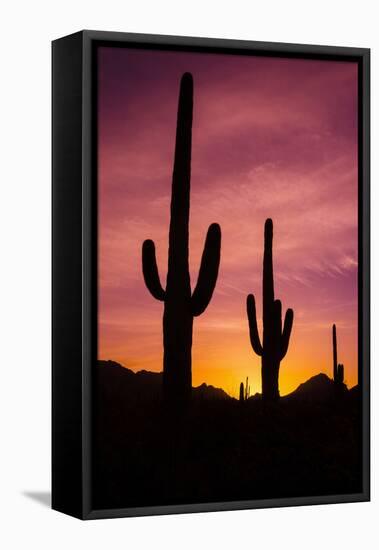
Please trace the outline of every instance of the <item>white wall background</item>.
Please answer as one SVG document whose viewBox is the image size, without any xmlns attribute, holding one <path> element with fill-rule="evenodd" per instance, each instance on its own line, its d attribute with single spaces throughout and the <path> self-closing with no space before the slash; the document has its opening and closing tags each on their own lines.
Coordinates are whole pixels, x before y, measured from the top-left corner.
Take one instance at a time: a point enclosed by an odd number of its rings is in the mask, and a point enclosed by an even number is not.
<svg viewBox="0 0 379 550">
<path fill-rule="evenodd" d="M 376 99 L 379 92 L 379 37 L 375 2 L 371 0 L 352 1 L 322 0 L 307 2 L 303 0 L 256 1 L 164 0 L 117 1 L 113 0 L 68 0 L 62 1 L 26 0 L 3 4 L 0 57 L 0 128 L 1 150 L 0 175 L 0 325 L 0 546 L 5 549 L 33 548 L 50 549 L 85 548 L 179 549 L 208 548 L 229 549 L 238 546 L 262 548 L 279 547 L 310 550 L 324 548 L 378 548 L 378 439 L 376 435 L 378 407 L 376 364 L 378 350 L 375 337 L 379 314 L 379 307 L 373 309 L 372 425 L 373 429 L 373 501 L 368 503 L 297 508 L 99 521 L 84 523 L 52 511 L 27 493 L 36 493 L 40 500 L 46 500 L 50 482 L 50 99 L 50 40 L 83 28 L 135 32 L 368 47 L 372 47 L 372 185 L 373 222 L 372 301 L 378 305 L 378 258 L 375 245 L 379 237 L 377 176 L 378 122 Z"/>
</svg>

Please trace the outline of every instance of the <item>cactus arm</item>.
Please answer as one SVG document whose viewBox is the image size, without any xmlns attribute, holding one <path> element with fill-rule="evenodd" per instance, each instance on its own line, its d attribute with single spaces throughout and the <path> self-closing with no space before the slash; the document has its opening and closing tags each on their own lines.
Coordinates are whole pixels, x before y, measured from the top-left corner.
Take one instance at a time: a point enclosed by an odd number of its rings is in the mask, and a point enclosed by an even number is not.
<svg viewBox="0 0 379 550">
<path fill-rule="evenodd" d="M 142 251 L 142 260 L 143 274 L 146 286 L 154 298 L 163 302 L 165 298 L 165 292 L 162 287 L 160 281 L 156 259 L 155 246 L 153 240 L 145 240 L 143 244 Z"/>
<path fill-rule="evenodd" d="M 281 359 L 283 359 L 286 354 L 288 349 L 291 332 L 292 330 L 294 314 L 292 309 L 288 309 L 286 312 L 283 329 L 281 340 Z"/>
<path fill-rule="evenodd" d="M 204 312 L 210 301 L 216 284 L 218 273 L 220 260 L 221 238 L 221 230 L 219 225 L 215 223 L 210 225 L 207 234 L 201 261 L 197 284 L 191 298 L 192 315 L 197 316 Z"/>
<path fill-rule="evenodd" d="M 341 384 L 345 383 L 344 382 L 344 366 L 343 364 L 339 364 L 338 367 L 337 375 L 338 377 L 338 382 Z"/>
<path fill-rule="evenodd" d="M 281 301 L 277 299 L 274 302 L 272 306 L 272 311 L 269 331 L 269 335 L 267 335 L 267 347 L 276 358 L 280 361 L 281 357 L 281 348 L 282 326 L 282 306 Z M 262 346 L 265 347 L 265 342 Z"/>
<path fill-rule="evenodd" d="M 282 307 L 281 300 L 278 299 L 274 301 L 273 313 L 274 317 L 274 325 L 273 329 L 277 333 L 275 334 L 276 338 L 280 338 L 282 334 Z"/>
<path fill-rule="evenodd" d="M 247 298 L 246 307 L 247 305 L 247 313 L 249 325 L 250 341 L 253 349 L 255 353 L 259 356 L 263 356 L 263 349 L 260 341 L 257 324 L 256 310 L 255 299 L 253 294 L 249 294 Z"/>
</svg>

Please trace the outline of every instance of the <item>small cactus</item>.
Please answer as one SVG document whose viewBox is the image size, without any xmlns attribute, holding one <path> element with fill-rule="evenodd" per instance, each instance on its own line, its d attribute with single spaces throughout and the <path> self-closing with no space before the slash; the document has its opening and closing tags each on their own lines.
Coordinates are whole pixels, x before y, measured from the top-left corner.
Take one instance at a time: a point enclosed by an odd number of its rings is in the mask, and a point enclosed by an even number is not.
<svg viewBox="0 0 379 550">
<path fill-rule="evenodd" d="M 244 396 L 244 385 L 242 381 L 240 384 L 239 397 L 239 401 L 243 403 L 245 399 Z"/>
<path fill-rule="evenodd" d="M 344 385 L 344 365 L 338 363 L 337 346 L 337 339 L 336 326 L 334 323 L 332 329 L 333 351 L 333 380 L 336 385 Z"/>
<path fill-rule="evenodd" d="M 262 358 L 262 398 L 267 401 L 273 401 L 279 399 L 279 373 L 280 363 L 287 353 L 293 322 L 294 316 L 292 308 L 286 311 L 283 327 L 282 326 L 282 305 L 280 300 L 275 300 L 274 293 L 274 285 L 272 251 L 273 233 L 273 223 L 271 219 L 267 219 L 265 223 L 264 238 L 263 283 L 263 338 L 261 343 L 258 331 L 255 300 L 254 295 L 249 294 L 247 298 L 247 312 L 251 344 L 255 353 Z"/>
<path fill-rule="evenodd" d="M 245 400 L 248 400 L 250 396 L 250 386 L 248 382 L 248 377 L 246 378 L 245 393 Z"/>
</svg>

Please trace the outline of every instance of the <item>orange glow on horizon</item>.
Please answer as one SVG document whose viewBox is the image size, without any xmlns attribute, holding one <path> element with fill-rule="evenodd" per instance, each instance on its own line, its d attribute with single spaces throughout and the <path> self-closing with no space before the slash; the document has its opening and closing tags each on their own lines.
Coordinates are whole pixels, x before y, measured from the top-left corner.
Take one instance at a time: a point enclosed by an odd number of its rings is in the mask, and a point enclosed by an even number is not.
<svg viewBox="0 0 379 550">
<path fill-rule="evenodd" d="M 229 329 L 222 333 L 197 327 L 195 323 L 192 357 L 192 382 L 194 387 L 205 383 L 221 388 L 232 396 L 238 398 L 240 382 L 244 383 L 248 376 L 250 388 L 250 395 L 261 392 L 261 360 L 253 351 L 250 345 L 247 329 L 247 320 L 241 319 L 246 325 L 237 327 L 233 330 Z M 332 378 L 332 339 L 331 326 L 326 327 L 315 337 L 313 333 L 304 334 L 295 324 L 288 353 L 280 366 L 280 394 L 285 395 L 295 390 L 301 383 L 322 372 Z M 345 381 L 350 388 L 357 384 L 357 352 L 354 343 L 354 331 L 339 330 L 338 339 L 340 349 L 339 360 L 345 364 Z M 137 358 L 132 364 L 128 355 L 104 349 L 99 358 L 115 360 L 134 371 L 147 370 L 158 372 L 162 371 L 163 350 L 159 341 L 157 341 L 157 355 Z M 159 336 L 159 323 L 156 331 Z"/>
</svg>

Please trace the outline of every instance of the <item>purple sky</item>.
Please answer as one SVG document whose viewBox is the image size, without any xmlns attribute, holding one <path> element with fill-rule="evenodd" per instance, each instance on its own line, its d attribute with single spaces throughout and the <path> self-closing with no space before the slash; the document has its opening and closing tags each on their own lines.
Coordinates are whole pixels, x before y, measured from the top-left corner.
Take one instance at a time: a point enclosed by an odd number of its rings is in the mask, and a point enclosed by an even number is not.
<svg viewBox="0 0 379 550">
<path fill-rule="evenodd" d="M 280 378 L 281 393 L 286 393 L 311 376 L 321 371 L 332 374 L 331 325 L 337 323 L 340 362 L 344 363 L 348 385 L 355 385 L 357 377 L 357 67 L 355 63 L 226 55 L 166 52 L 102 47 L 99 52 L 99 306 L 99 357 L 118 361 L 133 369 L 162 370 L 162 304 L 154 300 L 144 286 L 141 269 L 141 247 L 144 239 L 151 238 L 155 241 L 162 285 L 166 280 L 170 193 L 179 80 L 183 72 L 190 71 L 194 78 L 194 103 L 190 235 L 190 260 L 192 287 L 196 281 L 206 231 L 210 223 L 219 222 L 223 231 L 220 274 L 212 301 L 203 315 L 195 320 L 193 352 L 193 381 L 195 385 L 207 381 L 236 395 L 240 381 L 249 376 L 252 392 L 260 390 L 260 360 L 250 348 L 245 309 L 246 295 L 251 292 L 256 295 L 259 319 L 261 315 L 263 233 L 264 219 L 271 217 L 274 223 L 274 269 L 277 297 L 295 312 L 294 328 L 288 353 L 282 364 Z"/>
</svg>

